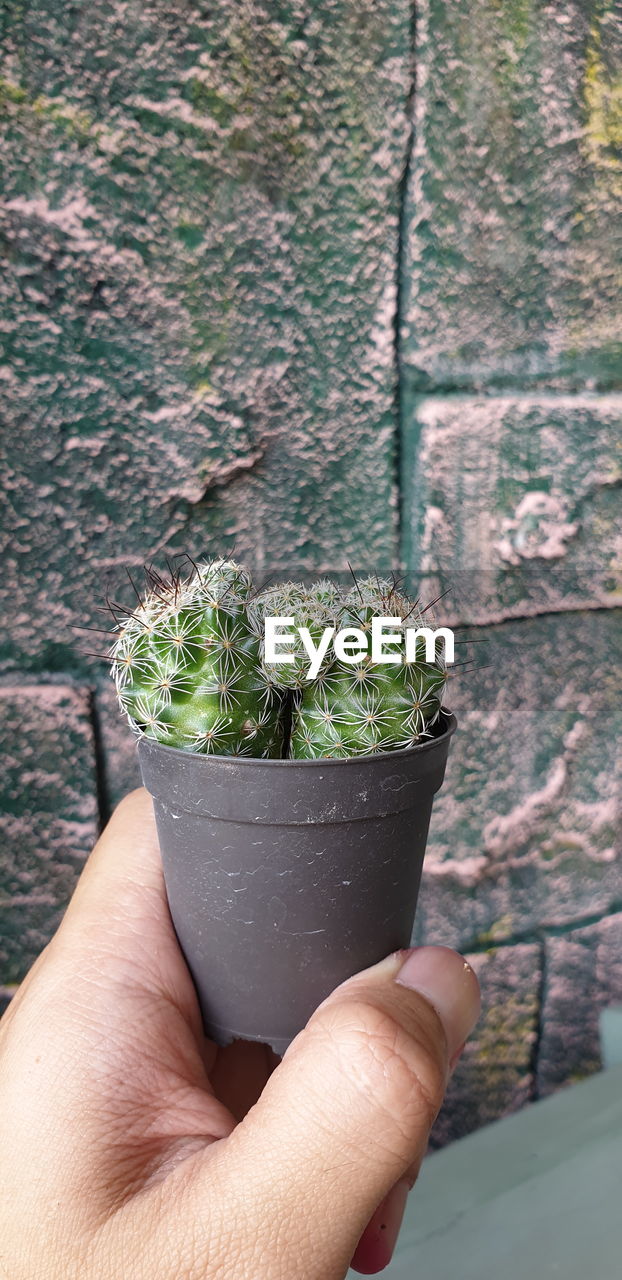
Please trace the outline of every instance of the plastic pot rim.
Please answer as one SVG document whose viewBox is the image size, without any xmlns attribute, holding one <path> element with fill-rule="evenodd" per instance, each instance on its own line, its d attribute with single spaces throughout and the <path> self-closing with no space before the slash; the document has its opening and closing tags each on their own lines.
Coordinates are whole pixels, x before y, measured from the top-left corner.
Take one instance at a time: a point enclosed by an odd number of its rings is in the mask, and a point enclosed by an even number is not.
<svg viewBox="0 0 622 1280">
<path fill-rule="evenodd" d="M 340 758 L 327 756 L 309 759 L 283 758 L 276 758 L 195 752 L 189 752 L 177 747 L 171 747 L 141 733 L 138 738 L 138 743 L 147 742 L 150 747 L 172 758 L 197 759 L 213 762 L 217 760 L 231 762 L 241 766 L 290 767 L 336 767 L 358 765 L 368 765 L 379 760 L 399 760 L 417 753 L 423 753 L 437 747 L 439 742 L 452 737 L 457 728 L 457 720 L 454 713 L 445 708 L 441 708 L 441 716 L 446 724 L 443 732 L 412 746 L 395 750 L 356 755 Z"/>
</svg>

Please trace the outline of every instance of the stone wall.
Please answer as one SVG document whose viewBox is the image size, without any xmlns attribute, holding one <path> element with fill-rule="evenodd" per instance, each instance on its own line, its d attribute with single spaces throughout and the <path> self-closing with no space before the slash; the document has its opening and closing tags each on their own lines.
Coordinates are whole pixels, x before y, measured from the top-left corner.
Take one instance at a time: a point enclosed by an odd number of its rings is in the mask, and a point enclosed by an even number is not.
<svg viewBox="0 0 622 1280">
<path fill-rule="evenodd" d="M 129 593 L 124 571 L 178 553 L 235 552 L 261 574 L 401 566 L 430 597 L 445 589 L 445 618 L 461 628 L 461 658 L 448 697 L 461 722 L 433 822 L 415 937 L 459 946 L 475 958 L 484 990 L 485 1014 L 455 1078 L 433 1139 L 439 1144 L 598 1067 L 598 1007 L 622 1000 L 622 877 L 620 872 L 621 582 L 622 343 L 620 336 L 622 12 L 612 0 L 536 4 L 524 0 L 333 0 L 305 3 L 93 0 L 88 6 L 36 0 L 3 10 L 0 106 L 4 194 L 0 212 L 1 472 L 4 492 L 0 717 L 0 1008 L 55 927 L 98 827 L 137 776 L 133 751 L 101 667 L 72 627 L 102 625 L 102 600 Z"/>
</svg>

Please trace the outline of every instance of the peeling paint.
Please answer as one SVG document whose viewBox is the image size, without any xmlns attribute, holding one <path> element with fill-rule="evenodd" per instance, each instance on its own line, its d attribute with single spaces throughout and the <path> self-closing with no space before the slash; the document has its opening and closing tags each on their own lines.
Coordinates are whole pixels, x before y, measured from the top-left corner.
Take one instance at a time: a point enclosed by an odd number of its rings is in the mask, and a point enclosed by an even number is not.
<svg viewBox="0 0 622 1280">
<path fill-rule="evenodd" d="M 496 544 L 501 560 L 509 564 L 518 564 L 523 560 L 541 559 L 548 560 L 558 559 L 565 555 L 567 542 L 578 532 L 579 524 L 567 522 L 568 500 L 558 494 L 532 491 L 520 499 L 512 518 L 501 520 L 502 537 Z"/>
</svg>

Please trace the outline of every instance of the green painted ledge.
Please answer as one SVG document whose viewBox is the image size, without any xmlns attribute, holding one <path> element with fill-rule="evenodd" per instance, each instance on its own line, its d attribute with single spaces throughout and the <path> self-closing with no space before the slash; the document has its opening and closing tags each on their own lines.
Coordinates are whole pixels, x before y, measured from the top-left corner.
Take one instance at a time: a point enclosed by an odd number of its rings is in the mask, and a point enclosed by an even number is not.
<svg viewBox="0 0 622 1280">
<path fill-rule="evenodd" d="M 393 1280 L 500 1280 L 524 1280 L 525 1274 L 544 1280 L 561 1277 L 565 1280 L 618 1280 L 620 1273 L 620 1195 L 622 1188 L 622 1066 L 610 1069 L 489 1126 L 427 1158 L 408 1206 L 397 1252 L 391 1266 L 382 1273 Z"/>
</svg>

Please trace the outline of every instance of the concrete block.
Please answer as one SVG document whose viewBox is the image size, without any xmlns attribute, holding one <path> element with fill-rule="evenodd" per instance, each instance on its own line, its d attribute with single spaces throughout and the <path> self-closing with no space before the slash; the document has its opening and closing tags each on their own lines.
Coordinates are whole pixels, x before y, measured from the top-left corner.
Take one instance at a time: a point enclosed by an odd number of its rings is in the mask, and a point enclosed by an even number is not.
<svg viewBox="0 0 622 1280">
<path fill-rule="evenodd" d="M 418 402 L 406 427 L 404 446 L 404 563 L 424 578 L 419 587 L 428 600 L 450 588 L 442 606 L 445 614 L 459 622 L 477 623 L 566 609 L 622 603 L 622 396 L 519 396 L 427 398 Z"/>
<path fill-rule="evenodd" d="M 538 1091 L 543 1097 L 561 1085 L 571 1084 L 591 1074 L 602 1066 L 599 1030 L 599 1014 L 606 1006 L 622 1003 L 622 915 L 618 912 L 596 923 L 547 940 L 546 947 L 544 994 L 541 1037 L 538 1060 Z"/>
<path fill-rule="evenodd" d="M 411 79 L 410 5 L 404 0 L 325 1 L 308 16 L 262 3 L 249 10 L 231 0 L 210 9 L 192 2 L 179 11 L 160 0 L 145 8 L 97 1 L 69 11 L 39 0 L 8 15 L 4 27 L 1 157 L 5 174 L 2 238 L 12 268 L 0 276 L 0 328 L 7 350 L 1 380 L 6 455 L 0 466 L 9 502 L 2 588 L 9 625 L 3 656 L 8 670 L 83 670 L 69 625 L 96 621 L 95 604 L 122 589 L 124 565 L 139 566 L 168 552 L 237 552 L 268 572 L 283 566 L 394 562 L 396 553 L 394 334 L 400 181 L 409 131 L 406 108 Z"/>
<path fill-rule="evenodd" d="M 416 923 L 416 939 L 468 948 L 519 939 L 611 911 L 620 900 L 622 837 L 622 629 L 619 611 L 589 612 L 529 619 L 477 632 L 482 644 L 463 648 L 476 661 L 473 668 L 455 669 L 445 701 L 456 712 L 460 726 L 452 744 L 445 783 L 435 801 Z"/>
<path fill-rule="evenodd" d="M 515 0 L 422 0 L 417 6 L 417 89 L 414 99 L 414 146 L 409 173 L 403 289 L 403 362 L 410 394 L 435 388 L 449 390 L 549 385 L 559 390 L 621 386 L 620 187 L 620 96 L 622 80 L 622 32 L 616 0 L 571 0 L 567 3 L 519 3 Z"/>
<path fill-rule="evenodd" d="M 89 692 L 74 686 L 46 685 L 0 688 L 0 737 L 4 746 L 0 766 L 0 982 L 6 986 L 19 982 L 58 926 L 84 861 L 96 838 L 98 822 L 94 752 Z"/>
<path fill-rule="evenodd" d="M 482 1013 L 477 1027 L 469 1040 L 450 1084 L 445 1102 L 434 1127 L 431 1140 L 432 1147 L 441 1146 L 519 1108 L 532 1096 L 534 1049 L 537 1037 L 541 973 L 539 945 L 518 945 L 494 949 L 468 958 L 477 972 L 482 992 Z"/>
</svg>

